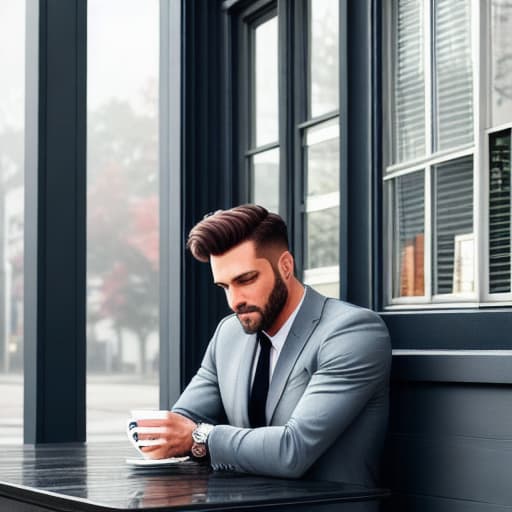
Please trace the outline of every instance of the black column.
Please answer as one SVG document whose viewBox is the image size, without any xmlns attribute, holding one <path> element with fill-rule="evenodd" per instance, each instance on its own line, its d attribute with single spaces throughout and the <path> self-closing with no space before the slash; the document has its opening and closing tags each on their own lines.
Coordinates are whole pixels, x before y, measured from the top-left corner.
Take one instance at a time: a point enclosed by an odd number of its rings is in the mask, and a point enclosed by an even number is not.
<svg viewBox="0 0 512 512">
<path fill-rule="evenodd" d="M 25 401 L 24 438 L 26 443 L 85 441 L 85 378 L 86 356 L 85 324 L 86 230 L 86 0 L 41 0 L 27 3 L 27 83 L 25 205 Z"/>
<path fill-rule="evenodd" d="M 373 0 L 361 0 L 356 2 L 347 2 L 346 35 L 347 131 L 347 142 L 345 147 L 347 151 L 346 163 L 347 169 L 345 198 L 347 202 L 346 219 L 346 276 L 347 280 L 346 297 L 348 301 L 367 307 L 376 307 L 378 302 L 375 287 L 379 280 L 378 272 L 380 253 L 377 248 L 380 230 L 375 217 L 379 194 L 378 181 L 380 174 L 378 169 L 379 161 L 375 135 L 375 114 L 378 110 L 378 103 L 372 57 L 375 23 L 372 8 Z"/>
<path fill-rule="evenodd" d="M 183 191 L 184 219 L 182 244 L 184 244 L 189 230 L 206 212 L 233 206 L 236 172 L 232 172 L 227 135 L 230 131 L 231 121 L 223 93 L 225 89 L 223 81 L 229 79 L 225 63 L 228 57 L 223 54 L 222 39 L 228 29 L 222 8 L 222 0 L 185 0 L 183 4 L 184 36 L 183 65 L 183 161 Z M 182 304 L 182 385 L 186 384 L 194 374 L 202 358 L 204 351 L 217 322 L 228 310 L 223 292 L 213 285 L 209 265 L 195 262 L 187 250 L 183 257 Z"/>
</svg>

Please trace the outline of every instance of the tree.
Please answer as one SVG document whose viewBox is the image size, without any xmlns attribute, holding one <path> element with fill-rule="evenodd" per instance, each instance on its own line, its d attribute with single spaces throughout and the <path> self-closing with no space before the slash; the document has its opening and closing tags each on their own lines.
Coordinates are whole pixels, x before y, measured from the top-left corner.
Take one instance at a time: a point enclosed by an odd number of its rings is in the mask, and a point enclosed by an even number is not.
<svg viewBox="0 0 512 512">
<path fill-rule="evenodd" d="M 140 367 L 143 373 L 147 370 L 146 346 L 149 335 L 158 330 L 159 270 L 159 238 L 157 161 L 158 147 L 156 119 L 154 115 L 137 113 L 126 103 L 112 100 L 92 114 L 89 120 L 88 149 L 88 281 L 90 286 L 96 286 L 99 297 L 95 305 L 89 304 L 89 321 L 96 322 L 106 318 L 110 319 L 122 345 L 122 331 L 127 330 L 132 331 L 138 340 L 140 349 Z"/>
</svg>

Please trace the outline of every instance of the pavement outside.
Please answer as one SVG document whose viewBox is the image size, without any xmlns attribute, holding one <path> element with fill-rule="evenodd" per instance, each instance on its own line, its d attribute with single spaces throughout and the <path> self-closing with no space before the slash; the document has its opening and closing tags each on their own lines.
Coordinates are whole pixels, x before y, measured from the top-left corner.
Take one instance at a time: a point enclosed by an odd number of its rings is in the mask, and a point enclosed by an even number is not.
<svg viewBox="0 0 512 512">
<path fill-rule="evenodd" d="M 131 409 L 157 409 L 159 404 L 159 392 L 157 379 L 149 377 L 143 380 L 141 376 L 115 375 L 100 376 L 88 376 L 87 387 L 87 441 L 113 441 L 125 440 L 125 425 Z M 23 377 L 19 374 L 0 374 L 0 444 L 23 444 Z"/>
</svg>

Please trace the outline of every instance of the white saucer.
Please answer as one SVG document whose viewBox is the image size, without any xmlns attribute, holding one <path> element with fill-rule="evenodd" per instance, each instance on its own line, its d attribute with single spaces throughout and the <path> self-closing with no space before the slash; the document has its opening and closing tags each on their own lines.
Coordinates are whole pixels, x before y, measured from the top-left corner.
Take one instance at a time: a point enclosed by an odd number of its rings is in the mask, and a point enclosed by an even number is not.
<svg viewBox="0 0 512 512">
<path fill-rule="evenodd" d="M 127 458 L 126 463 L 131 466 L 140 467 L 162 467 L 175 465 L 186 461 L 190 459 L 189 455 L 182 457 L 175 457 L 163 459 L 154 459 L 134 458 Z"/>
</svg>

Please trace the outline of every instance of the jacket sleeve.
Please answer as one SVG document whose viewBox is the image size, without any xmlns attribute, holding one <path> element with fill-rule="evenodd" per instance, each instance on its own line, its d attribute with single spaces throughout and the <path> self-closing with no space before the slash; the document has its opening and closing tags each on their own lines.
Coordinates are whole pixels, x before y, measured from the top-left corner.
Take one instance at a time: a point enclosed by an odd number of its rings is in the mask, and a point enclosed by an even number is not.
<svg viewBox="0 0 512 512">
<path fill-rule="evenodd" d="M 327 334 L 318 351 L 318 366 L 287 423 L 282 426 L 271 426 L 254 429 L 244 429 L 226 425 L 217 425 L 210 434 L 208 443 L 213 469 L 224 469 L 279 477 L 296 478 L 301 477 L 315 461 L 343 432 L 357 416 L 373 395 L 383 387 L 387 387 L 391 358 L 389 339 L 387 330 L 378 316 L 370 311 L 355 308 L 350 314 Z"/>
<path fill-rule="evenodd" d="M 199 369 L 172 408 L 172 411 L 183 415 L 197 422 L 204 422 L 212 424 L 217 424 L 226 421 L 225 414 L 219 390 L 217 372 L 215 361 L 216 339 L 223 323 L 222 320 L 217 328 L 208 346 Z"/>
</svg>

